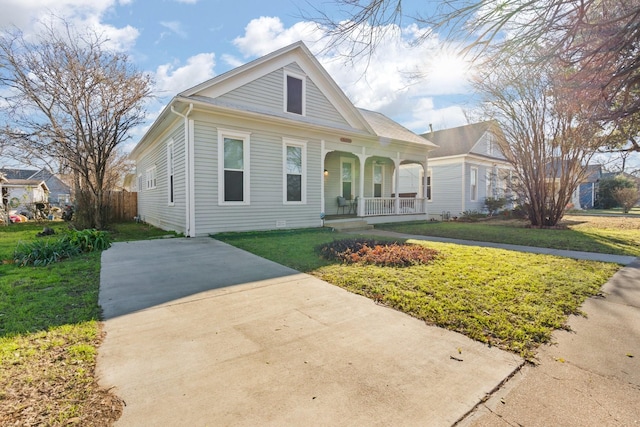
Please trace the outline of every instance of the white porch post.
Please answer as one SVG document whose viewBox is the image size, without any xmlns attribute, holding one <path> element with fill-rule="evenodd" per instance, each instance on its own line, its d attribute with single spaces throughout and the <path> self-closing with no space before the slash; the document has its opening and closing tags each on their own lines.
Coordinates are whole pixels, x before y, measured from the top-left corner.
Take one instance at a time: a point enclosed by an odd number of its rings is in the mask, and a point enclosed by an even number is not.
<svg viewBox="0 0 640 427">
<path fill-rule="evenodd" d="M 325 150 L 325 141 L 321 139 L 321 156 L 320 171 L 321 183 L 320 190 L 321 188 L 320 207 L 320 211 L 321 215 L 326 215 L 325 202 L 325 182 L 326 178 L 324 174 L 325 166 L 325 161 L 327 152 Z M 323 226 L 324 219 L 324 218 L 320 219 Z"/>
<path fill-rule="evenodd" d="M 365 163 L 368 157 L 365 153 L 366 150 L 365 147 L 362 147 L 362 153 L 359 154 L 355 153 L 359 160 L 359 178 L 358 199 L 359 201 L 357 207 L 357 216 L 364 216 L 364 205 L 363 201 L 364 193 L 364 185 Z"/>
<path fill-rule="evenodd" d="M 398 151 L 397 158 L 393 159 L 395 167 L 395 185 L 394 192 L 395 196 L 394 207 L 394 213 L 399 216 L 400 208 L 399 198 L 400 176 L 400 165 L 401 163 L 400 154 Z"/>
<path fill-rule="evenodd" d="M 423 192 L 422 196 L 423 200 L 423 210 L 428 220 L 429 219 L 428 208 L 428 202 L 427 198 L 428 192 L 427 186 L 428 180 L 428 157 L 426 155 L 425 160 L 422 164 L 423 170 L 423 184 L 422 182 Z"/>
</svg>

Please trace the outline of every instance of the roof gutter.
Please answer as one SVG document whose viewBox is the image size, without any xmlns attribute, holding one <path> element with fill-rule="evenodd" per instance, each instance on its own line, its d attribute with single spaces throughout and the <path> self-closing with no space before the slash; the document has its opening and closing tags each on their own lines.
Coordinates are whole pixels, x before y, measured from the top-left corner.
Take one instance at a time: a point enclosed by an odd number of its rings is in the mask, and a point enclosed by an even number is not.
<svg viewBox="0 0 640 427">
<path fill-rule="evenodd" d="M 195 164 L 194 149 L 193 120 L 189 120 L 188 116 L 191 112 L 193 108 L 192 102 L 184 114 L 178 112 L 171 104 L 171 112 L 183 118 L 184 122 L 185 154 L 185 235 L 188 237 L 195 237 L 195 183 L 194 169 Z"/>
</svg>

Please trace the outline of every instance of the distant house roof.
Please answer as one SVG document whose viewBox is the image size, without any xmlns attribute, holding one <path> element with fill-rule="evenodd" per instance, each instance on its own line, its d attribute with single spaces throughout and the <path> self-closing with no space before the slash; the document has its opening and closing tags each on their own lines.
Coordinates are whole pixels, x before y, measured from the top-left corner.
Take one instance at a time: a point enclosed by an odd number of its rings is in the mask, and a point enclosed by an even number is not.
<svg viewBox="0 0 640 427">
<path fill-rule="evenodd" d="M 491 121 L 483 122 L 461 126 L 453 128 L 436 131 L 423 134 L 421 136 L 428 139 L 439 147 L 430 152 L 430 158 L 434 158 L 451 156 L 468 154 L 482 136 L 495 123 Z"/>
<path fill-rule="evenodd" d="M 0 173 L 4 174 L 7 179 L 12 180 L 18 179 L 19 180 L 24 180 L 31 179 L 35 174 L 39 172 L 39 170 L 27 169 L 8 168 L 0 169 Z"/>
<path fill-rule="evenodd" d="M 602 174 L 602 165 L 598 164 L 589 164 L 586 168 L 586 173 L 583 182 L 586 183 L 592 183 L 596 182 L 601 178 Z"/>
</svg>

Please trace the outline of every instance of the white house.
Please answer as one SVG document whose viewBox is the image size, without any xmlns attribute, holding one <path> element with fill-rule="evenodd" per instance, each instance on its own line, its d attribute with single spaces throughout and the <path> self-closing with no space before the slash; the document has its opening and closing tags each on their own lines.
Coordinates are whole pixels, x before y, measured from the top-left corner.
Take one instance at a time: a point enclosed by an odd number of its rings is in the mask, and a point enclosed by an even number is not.
<svg viewBox="0 0 640 427">
<path fill-rule="evenodd" d="M 380 114 L 355 107 L 302 42 L 297 42 L 184 91 L 173 98 L 131 153 L 137 168 L 138 212 L 140 219 L 156 226 L 194 236 L 226 231 L 264 230 L 282 228 L 318 227 L 338 213 L 372 223 L 377 222 L 428 218 L 425 193 L 402 199 L 392 184 L 399 181 L 400 164 L 414 163 L 426 169 L 428 152 L 437 146 Z M 339 205 L 338 197 L 345 197 L 344 207 Z"/>
<path fill-rule="evenodd" d="M 498 198 L 508 196 L 512 168 L 506 160 L 497 143 L 496 133 L 501 131 L 495 122 L 488 121 L 432 132 L 421 135 L 439 146 L 430 153 L 426 181 L 426 192 L 430 217 L 437 219 L 460 216 L 465 211 L 481 211 L 485 210 L 484 202 L 487 197 Z"/>
</svg>

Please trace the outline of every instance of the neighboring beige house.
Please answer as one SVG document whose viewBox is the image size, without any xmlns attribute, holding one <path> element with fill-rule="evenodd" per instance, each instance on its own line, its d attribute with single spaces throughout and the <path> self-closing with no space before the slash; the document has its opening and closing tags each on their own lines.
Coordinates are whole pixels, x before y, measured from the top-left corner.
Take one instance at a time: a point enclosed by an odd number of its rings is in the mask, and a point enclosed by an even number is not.
<svg viewBox="0 0 640 427">
<path fill-rule="evenodd" d="M 298 42 L 188 89 L 173 98 L 131 153 L 137 169 L 138 215 L 142 220 L 161 228 L 181 232 L 188 236 L 201 236 L 216 232 L 318 227 L 338 214 L 370 223 L 420 219 L 426 219 L 428 206 L 424 193 L 401 198 L 393 183 L 400 182 L 400 165 L 412 163 L 426 170 L 428 152 L 437 147 L 426 138 L 419 136 L 379 113 L 356 108 L 302 42 Z M 338 203 L 338 197 L 345 197 L 344 207 Z"/>
<path fill-rule="evenodd" d="M 9 179 L 2 184 L 3 198 L 3 203 L 9 213 L 34 212 L 36 203 L 48 203 L 49 190 L 45 182 L 41 180 L 19 179 Z"/>
</svg>

